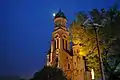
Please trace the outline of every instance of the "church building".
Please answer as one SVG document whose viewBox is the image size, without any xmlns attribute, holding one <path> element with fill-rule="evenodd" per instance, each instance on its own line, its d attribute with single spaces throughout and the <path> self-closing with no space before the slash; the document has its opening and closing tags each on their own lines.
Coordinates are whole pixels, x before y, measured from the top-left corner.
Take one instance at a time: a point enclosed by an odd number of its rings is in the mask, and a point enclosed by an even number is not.
<svg viewBox="0 0 120 80">
<path fill-rule="evenodd" d="M 50 52 L 47 55 L 47 66 L 50 66 L 60 68 L 62 71 L 63 69 L 63 71 L 67 77 L 68 80 L 91 80 L 90 78 L 90 74 L 88 75 L 85 69 L 85 63 L 84 56 L 83 56 L 79 54 L 80 52 L 80 45 L 76 44 L 74 44 L 72 45 L 72 49 L 70 49 L 69 34 L 69 33 L 66 26 L 67 20 L 67 19 L 63 12 L 61 10 L 55 15 L 54 20 L 54 31 L 52 33 L 51 48 Z M 88 79 L 85 77 L 89 76 L 89 79 Z"/>
</svg>

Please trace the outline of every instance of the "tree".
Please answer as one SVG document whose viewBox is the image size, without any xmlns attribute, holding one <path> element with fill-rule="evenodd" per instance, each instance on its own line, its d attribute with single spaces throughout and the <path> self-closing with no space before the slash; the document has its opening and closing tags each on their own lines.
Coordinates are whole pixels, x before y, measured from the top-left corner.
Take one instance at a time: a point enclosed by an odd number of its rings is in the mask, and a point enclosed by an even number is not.
<svg viewBox="0 0 120 80">
<path fill-rule="evenodd" d="M 80 17 L 80 16 L 76 19 L 78 20 L 76 20 L 70 25 L 69 29 L 70 35 L 71 33 L 71 38 L 70 38 L 74 45 L 75 44 L 79 44 L 81 46 L 80 51 L 80 55 L 86 56 L 86 63 L 87 65 L 85 66 L 88 66 L 88 70 L 91 71 L 91 69 L 94 69 L 96 75 L 94 76 L 98 77 L 100 76 L 99 61 L 98 55 L 97 55 L 96 40 L 95 35 L 93 31 L 92 27 L 88 27 L 82 26 L 82 24 L 80 23 L 83 23 L 78 21 L 80 21 L 85 17 L 81 18 L 80 18 Z M 80 14 L 82 13 L 78 14 L 79 15 L 82 15 Z"/>
<path fill-rule="evenodd" d="M 104 63 L 106 78 L 109 80 L 114 80 L 112 79 L 117 80 L 118 80 L 118 75 L 119 77 L 118 72 L 120 74 L 118 70 L 116 70 L 119 66 L 120 68 L 120 52 L 119 54 L 120 48 L 120 31 L 119 33 L 120 27 L 120 22 L 119 24 L 120 20 L 120 12 L 117 8 L 116 5 L 106 11 L 105 12 L 105 16 L 106 14 L 105 18 L 107 21 L 105 25 L 105 27 L 101 28 L 100 29 L 102 33 L 102 36 L 101 34 L 103 41 L 104 39 L 104 44 L 107 46 L 104 48 L 105 52 L 103 51 L 104 54 L 106 58 L 103 57 L 104 61 Z"/>
<path fill-rule="evenodd" d="M 88 69 L 92 69 L 91 68 L 95 69 L 95 74 L 97 73 L 96 77 L 100 76 L 99 75 L 99 67 L 97 62 L 99 61 L 98 58 L 96 46 L 95 35 L 93 28 L 90 24 L 92 23 L 90 22 L 95 23 L 96 23 L 100 25 L 104 25 L 100 27 L 99 28 L 98 36 L 99 34 L 100 51 L 101 53 L 104 59 L 104 63 L 109 60 L 107 59 L 109 58 L 110 61 L 112 56 L 113 58 L 111 59 L 119 60 L 119 59 L 119 58 L 114 57 L 119 55 L 115 54 L 120 52 L 118 50 L 114 49 L 115 45 L 113 45 L 114 41 L 115 43 L 117 38 L 120 39 L 120 26 L 119 28 L 120 24 L 120 12 L 117 8 L 116 5 L 112 7 L 108 9 L 103 9 L 99 10 L 95 9 L 91 10 L 88 14 L 86 14 L 82 12 L 82 15 L 80 12 L 77 14 L 77 18 L 72 24 L 70 27 L 69 31 L 70 31 L 72 38 L 70 38 L 73 43 L 77 42 L 79 44 L 83 43 L 82 44 L 81 50 L 82 48 L 84 52 L 84 54 L 88 54 L 86 56 L 87 60 L 88 64 L 87 62 Z M 105 55 L 105 51 L 107 51 L 110 56 L 110 52 L 106 50 L 114 51 L 114 52 L 111 56 L 111 57 L 107 55 Z M 108 66 L 104 64 L 105 68 L 106 70 L 108 67 Z M 105 74 L 110 77 L 111 75 L 109 74 Z M 114 64 L 113 66 L 117 67 L 118 66 Z M 110 73 L 109 72 L 110 71 L 104 70 L 107 71 L 106 73 Z M 104 57 L 108 57 L 106 60 Z M 120 47 L 120 45 L 116 44 L 117 45 Z M 119 61 L 118 61 L 118 65 L 119 63 Z M 82 36 L 82 40 L 81 38 Z M 116 61 L 115 63 L 117 63 Z M 94 64 L 94 68 L 93 66 Z"/>
<path fill-rule="evenodd" d="M 107 55 L 103 58 L 104 62 L 105 68 L 106 79 L 109 80 L 120 80 L 120 76 L 119 78 L 120 74 L 120 55 L 119 50 L 120 52 L 120 39 L 117 38 L 116 41 L 115 39 L 111 45 L 113 45 L 106 50 L 104 50 L 105 55 Z"/>
<path fill-rule="evenodd" d="M 35 73 L 32 79 L 30 80 L 42 80 L 40 79 L 45 80 L 67 80 L 62 70 L 58 69 L 59 68 L 49 67 L 45 66 L 43 69 Z"/>
</svg>

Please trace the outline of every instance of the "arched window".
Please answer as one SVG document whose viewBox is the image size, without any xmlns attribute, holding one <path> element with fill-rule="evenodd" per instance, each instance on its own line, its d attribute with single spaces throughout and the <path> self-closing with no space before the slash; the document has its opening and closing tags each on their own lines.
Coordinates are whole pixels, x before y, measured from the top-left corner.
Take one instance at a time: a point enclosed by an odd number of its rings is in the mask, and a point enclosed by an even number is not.
<svg viewBox="0 0 120 80">
<path fill-rule="evenodd" d="M 63 35 L 62 43 L 63 45 L 63 49 L 66 50 L 68 49 L 68 43 L 66 35 Z"/>
<path fill-rule="evenodd" d="M 77 48 L 77 53 L 79 53 L 79 50 Z"/>
<path fill-rule="evenodd" d="M 68 47 L 67 43 L 67 39 L 66 42 L 66 51 L 67 49 L 67 45 Z"/>
<path fill-rule="evenodd" d="M 64 45 L 64 39 L 62 39 L 63 50 L 64 48 L 65 50 Z"/>
<path fill-rule="evenodd" d="M 70 64 L 68 64 L 68 69 L 70 69 Z"/>
<path fill-rule="evenodd" d="M 63 37 L 66 38 L 65 34 Z"/>
<path fill-rule="evenodd" d="M 65 58 L 68 59 L 68 57 Z"/>
<path fill-rule="evenodd" d="M 59 39 L 57 37 L 57 50 L 59 47 Z"/>
<path fill-rule="evenodd" d="M 54 50 L 56 50 L 56 40 L 54 40 Z"/>
<path fill-rule="evenodd" d="M 60 27 L 61 23 L 61 21 L 59 20 L 55 22 L 55 27 Z"/>
</svg>

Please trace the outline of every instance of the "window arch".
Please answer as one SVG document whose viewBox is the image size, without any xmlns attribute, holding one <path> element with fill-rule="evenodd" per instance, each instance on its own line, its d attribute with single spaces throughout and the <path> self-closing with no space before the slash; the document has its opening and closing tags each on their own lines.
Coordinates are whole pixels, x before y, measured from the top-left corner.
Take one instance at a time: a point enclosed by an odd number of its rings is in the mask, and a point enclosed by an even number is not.
<svg viewBox="0 0 120 80">
<path fill-rule="evenodd" d="M 59 46 L 59 38 L 56 39 L 57 43 L 56 41 L 57 45 L 57 47 L 56 47 L 58 50 Z"/>
<path fill-rule="evenodd" d="M 68 57 L 65 58 L 68 59 Z"/>
<path fill-rule="evenodd" d="M 68 69 L 70 69 L 70 64 L 68 62 Z"/>
<path fill-rule="evenodd" d="M 68 43 L 66 35 L 64 34 L 62 37 L 62 41 L 63 49 L 67 50 L 68 46 Z"/>
<path fill-rule="evenodd" d="M 58 33 L 54 35 L 54 50 L 57 49 L 59 49 L 60 45 L 60 42 L 59 44 L 60 40 L 59 37 L 60 39 L 60 37 Z"/>
<path fill-rule="evenodd" d="M 67 36 L 63 35 L 64 38 L 67 38 L 65 37 Z"/>
<path fill-rule="evenodd" d="M 54 40 L 54 50 L 56 50 L 56 40 Z"/>
<path fill-rule="evenodd" d="M 64 49 L 66 48 L 64 47 L 65 45 L 64 39 L 62 39 L 63 50 Z"/>
<path fill-rule="evenodd" d="M 67 45 L 68 47 L 67 39 L 65 42 L 66 49 L 67 51 Z"/>
</svg>

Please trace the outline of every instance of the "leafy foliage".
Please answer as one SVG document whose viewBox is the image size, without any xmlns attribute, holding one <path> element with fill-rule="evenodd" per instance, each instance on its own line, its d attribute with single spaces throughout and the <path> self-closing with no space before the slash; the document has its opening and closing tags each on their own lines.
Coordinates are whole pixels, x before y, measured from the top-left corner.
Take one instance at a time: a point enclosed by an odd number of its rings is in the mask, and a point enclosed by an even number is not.
<svg viewBox="0 0 120 80">
<path fill-rule="evenodd" d="M 80 51 L 80 55 L 85 56 L 86 56 L 86 63 L 87 65 L 85 66 L 88 66 L 88 70 L 91 71 L 91 69 L 94 69 L 96 75 L 94 76 L 99 77 L 100 76 L 99 73 L 100 73 L 99 64 L 99 59 L 97 54 L 96 41 L 95 35 L 93 31 L 92 32 L 92 28 L 86 28 L 83 26 L 81 26 L 79 22 L 75 21 L 71 24 L 71 25 L 69 29 L 69 31 L 71 34 L 71 38 L 70 38 L 74 45 L 75 44 L 79 44 L 81 46 Z"/>
<path fill-rule="evenodd" d="M 120 73 L 120 52 L 119 54 L 120 48 L 120 39 L 117 38 L 117 39 L 113 41 L 112 46 L 108 48 L 108 49 L 104 51 L 105 55 L 105 57 L 103 57 L 105 71 L 106 75 L 106 79 L 111 80 L 115 79 L 113 80 L 119 80 L 120 78 L 119 79 Z"/>
<path fill-rule="evenodd" d="M 57 68 L 50 67 L 46 67 L 46 66 L 40 71 L 36 72 L 31 80 L 42 80 L 40 79 L 45 80 L 67 80 L 63 72 L 61 72 L 63 71 Z"/>
<path fill-rule="evenodd" d="M 95 35 L 93 27 L 91 24 L 94 23 L 99 25 L 103 25 L 98 27 L 99 30 L 98 35 L 99 35 L 100 51 L 102 55 L 104 63 L 104 67 L 106 75 L 106 76 L 110 78 L 113 74 L 114 73 L 116 74 L 116 72 L 114 72 L 118 66 L 120 64 L 119 60 L 120 56 L 119 50 L 120 52 L 120 47 L 119 43 L 120 37 L 120 11 L 116 8 L 118 7 L 114 6 L 108 9 L 104 9 L 104 8 L 100 10 L 95 9 L 91 10 L 88 14 L 82 13 L 84 12 L 79 12 L 76 19 L 70 26 L 69 31 L 71 34 L 71 40 L 74 44 L 78 44 L 81 45 L 81 53 L 82 51 L 84 55 L 85 54 L 87 61 L 87 65 L 89 70 L 91 70 L 93 68 L 95 71 L 96 77 L 98 77 L 100 76 L 99 63 L 97 52 L 96 45 Z"/>
</svg>

